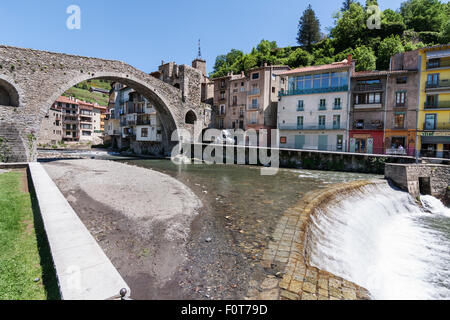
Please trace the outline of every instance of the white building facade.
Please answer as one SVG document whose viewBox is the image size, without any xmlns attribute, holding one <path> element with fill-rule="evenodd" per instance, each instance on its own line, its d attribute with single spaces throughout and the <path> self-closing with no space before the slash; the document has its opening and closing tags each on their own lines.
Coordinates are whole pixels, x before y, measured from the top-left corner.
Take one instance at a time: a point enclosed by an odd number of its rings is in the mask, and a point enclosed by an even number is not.
<svg viewBox="0 0 450 320">
<path fill-rule="evenodd" d="M 280 92 L 278 111 L 278 125 L 280 140 L 280 148 L 331 151 L 346 151 L 348 144 L 348 133 L 350 102 L 350 78 L 355 66 L 349 56 L 348 59 L 341 62 L 328 65 L 316 66 L 295 69 L 279 75 L 288 86 Z"/>
</svg>

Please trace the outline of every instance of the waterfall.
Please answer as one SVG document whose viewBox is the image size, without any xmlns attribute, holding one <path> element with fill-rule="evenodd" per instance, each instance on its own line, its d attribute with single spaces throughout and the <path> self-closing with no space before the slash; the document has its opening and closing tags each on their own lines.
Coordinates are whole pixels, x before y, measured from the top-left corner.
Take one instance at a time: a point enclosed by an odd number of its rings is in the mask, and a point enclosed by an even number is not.
<svg viewBox="0 0 450 320">
<path fill-rule="evenodd" d="M 308 252 L 310 264 L 351 281 L 367 289 L 370 293 L 373 299 L 450 299 L 450 219 L 449 210 L 437 199 L 430 196 L 422 196 L 424 208 L 420 207 L 409 194 L 392 188 L 387 183 L 367 186 L 350 194 L 340 195 L 323 209 L 317 209 L 311 218 L 312 222 L 309 229 Z"/>
</svg>

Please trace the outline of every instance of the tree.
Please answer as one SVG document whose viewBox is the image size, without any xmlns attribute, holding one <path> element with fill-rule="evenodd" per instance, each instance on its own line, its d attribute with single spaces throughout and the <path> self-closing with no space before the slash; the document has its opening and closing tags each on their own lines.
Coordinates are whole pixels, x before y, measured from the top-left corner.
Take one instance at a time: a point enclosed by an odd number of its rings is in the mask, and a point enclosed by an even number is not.
<svg viewBox="0 0 450 320">
<path fill-rule="evenodd" d="M 364 40 L 367 36 L 366 15 L 363 7 L 358 3 L 353 3 L 350 5 L 350 9 L 341 14 L 336 17 L 335 27 L 331 30 L 330 34 L 333 39 L 335 39 L 336 50 L 337 52 L 360 45 Z"/>
<path fill-rule="evenodd" d="M 310 4 L 303 14 L 299 21 L 298 30 L 297 42 L 308 50 L 310 50 L 312 45 L 313 44 L 320 40 L 320 23 L 314 11 Z"/>
<path fill-rule="evenodd" d="M 409 0 L 402 3 L 400 8 L 400 12 L 403 17 L 408 29 L 412 29 L 417 32 L 426 31 L 440 32 L 444 23 L 449 20 L 448 5 L 443 4 L 437 0 Z"/>
<path fill-rule="evenodd" d="M 376 68 L 376 57 L 374 52 L 371 48 L 364 46 L 359 46 L 361 47 L 357 47 L 354 51 L 354 57 L 356 60 L 356 71 L 360 71 L 375 70 Z"/>
<path fill-rule="evenodd" d="M 388 69 L 391 57 L 396 54 L 404 52 L 405 50 L 401 40 L 399 36 L 391 36 L 384 39 L 380 44 L 378 50 L 377 68 L 380 70 Z"/>
<path fill-rule="evenodd" d="M 290 67 L 295 68 L 303 66 L 307 66 L 311 64 L 312 59 L 311 55 L 306 51 L 300 48 L 298 48 L 290 54 L 288 58 L 287 57 L 287 62 Z"/>
<path fill-rule="evenodd" d="M 344 2 L 343 0 L 342 6 L 340 10 L 342 12 L 344 12 L 350 9 L 350 5 L 355 2 L 353 1 L 355 0 L 345 0 Z"/>
</svg>

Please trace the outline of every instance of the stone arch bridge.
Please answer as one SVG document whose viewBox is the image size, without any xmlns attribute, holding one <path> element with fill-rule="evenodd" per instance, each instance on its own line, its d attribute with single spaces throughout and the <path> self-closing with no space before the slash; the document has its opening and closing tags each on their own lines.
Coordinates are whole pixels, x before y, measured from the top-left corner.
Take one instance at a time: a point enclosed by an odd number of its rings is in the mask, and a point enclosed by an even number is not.
<svg viewBox="0 0 450 320">
<path fill-rule="evenodd" d="M 60 95 L 73 86 L 85 80 L 100 78 L 119 82 L 131 87 L 145 96 L 155 107 L 161 120 L 163 131 L 163 147 L 166 154 L 170 154 L 171 146 L 175 144 L 170 139 L 175 129 L 186 129 L 193 133 L 193 126 L 191 122 L 186 123 L 186 114 L 190 119 L 195 114 L 200 131 L 207 126 L 205 115 L 206 105 L 201 103 L 201 85 L 202 75 L 200 71 L 186 66 L 186 70 L 180 77 L 181 87 L 177 88 L 131 66 L 120 61 L 109 60 L 41 51 L 0 45 L 0 162 L 36 161 L 37 138 L 39 134 L 41 122 L 51 106 Z"/>
</svg>

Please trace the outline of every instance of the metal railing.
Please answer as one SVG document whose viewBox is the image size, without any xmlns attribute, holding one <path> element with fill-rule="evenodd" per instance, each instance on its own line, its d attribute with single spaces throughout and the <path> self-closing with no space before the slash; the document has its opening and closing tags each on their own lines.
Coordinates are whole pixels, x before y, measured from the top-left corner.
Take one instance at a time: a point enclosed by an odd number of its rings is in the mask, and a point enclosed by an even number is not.
<svg viewBox="0 0 450 320">
<path fill-rule="evenodd" d="M 423 130 L 429 131 L 446 130 L 450 130 L 450 123 L 440 122 L 437 123 L 431 126 L 424 122 L 423 125 Z"/>
<path fill-rule="evenodd" d="M 429 89 L 450 88 L 450 80 L 448 79 L 443 79 L 445 80 L 435 81 L 427 81 L 426 84 L 426 88 Z"/>
<path fill-rule="evenodd" d="M 279 124 L 278 129 L 281 130 L 340 130 L 344 127 L 340 124 L 324 124 L 326 125 L 318 124 L 299 124 L 295 125 L 289 124 Z"/>
<path fill-rule="evenodd" d="M 432 69 L 443 68 L 450 67 L 450 60 L 442 60 L 437 64 L 428 62 L 427 65 L 427 69 Z"/>
<path fill-rule="evenodd" d="M 439 109 L 441 108 L 446 109 L 450 108 L 450 101 L 440 101 L 436 103 L 425 102 L 424 104 L 424 108 L 427 109 Z"/>
<path fill-rule="evenodd" d="M 354 87 L 354 91 L 359 91 L 357 92 L 366 91 L 376 91 L 383 90 L 383 85 L 380 83 L 376 83 L 378 84 L 363 84 L 357 85 Z"/>
<path fill-rule="evenodd" d="M 348 91 L 348 85 L 344 85 L 346 86 L 333 87 L 325 88 L 304 89 L 280 91 L 279 94 L 280 97 L 284 96 L 295 95 L 300 95 L 313 94 L 320 93 L 337 92 Z"/>
</svg>

